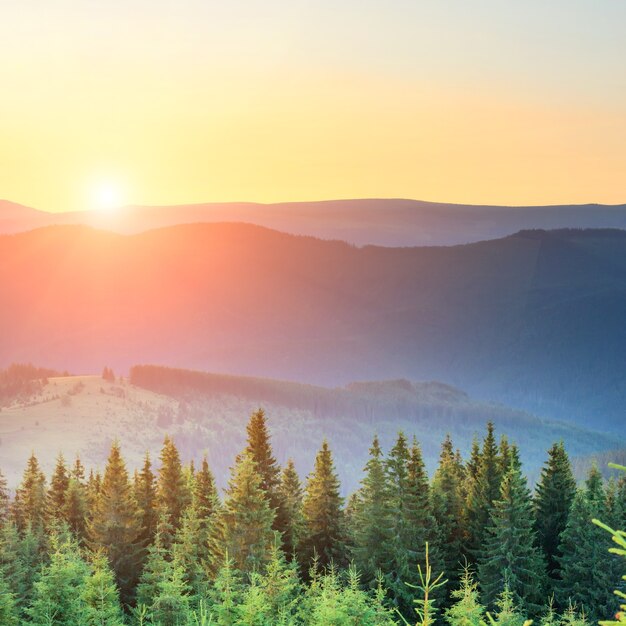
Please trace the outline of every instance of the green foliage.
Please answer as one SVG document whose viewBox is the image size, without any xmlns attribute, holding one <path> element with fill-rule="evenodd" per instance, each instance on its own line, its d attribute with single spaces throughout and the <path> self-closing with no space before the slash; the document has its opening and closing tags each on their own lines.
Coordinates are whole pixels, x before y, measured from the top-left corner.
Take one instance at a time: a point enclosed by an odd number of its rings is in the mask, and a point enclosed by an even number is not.
<svg viewBox="0 0 626 626">
<path fill-rule="evenodd" d="M 346 544 L 346 539 L 342 507 L 343 499 L 340 495 L 340 486 L 328 442 L 324 440 L 321 448 L 316 457 L 314 469 L 307 480 L 303 505 L 303 511 L 305 522 L 304 535 L 300 546 L 301 560 L 305 567 L 309 565 L 316 555 L 321 566 L 327 566 L 332 562 L 339 566 L 345 562 Z"/>
<path fill-rule="evenodd" d="M 92 571 L 84 580 L 80 595 L 81 605 L 81 626 L 122 626 L 124 622 L 122 610 L 120 605 L 119 594 L 114 577 L 106 557 L 102 552 L 97 552 L 92 555 L 91 563 Z"/>
<path fill-rule="evenodd" d="M 602 529 L 592 524 L 592 519 L 607 519 L 606 496 L 598 469 L 592 467 L 584 490 L 579 490 L 574 499 L 567 525 L 561 536 L 560 548 L 561 581 L 557 588 L 557 599 L 562 607 L 572 603 L 580 607 L 590 619 L 595 620 L 605 618 L 613 612 L 614 597 L 611 591 L 620 574 L 620 563 L 617 557 L 607 555 L 609 542 Z"/>
<path fill-rule="evenodd" d="M 81 623 L 82 613 L 81 591 L 83 583 L 89 572 L 88 564 L 79 556 L 78 546 L 72 541 L 65 540 L 54 534 L 51 540 L 51 548 L 50 563 L 44 568 L 34 585 L 34 592 L 32 602 L 27 611 L 32 626 L 75 626 Z"/>
<path fill-rule="evenodd" d="M 274 538 L 272 528 L 274 513 L 261 487 L 261 478 L 256 469 L 256 464 L 249 453 L 244 453 L 239 458 L 233 470 L 223 507 L 220 513 L 219 522 L 223 546 L 233 561 L 235 567 L 240 571 L 249 572 L 263 567 L 269 559 Z"/>
<path fill-rule="evenodd" d="M 485 607 L 479 602 L 478 585 L 474 580 L 467 564 L 463 570 L 460 580 L 460 587 L 452 591 L 451 596 L 453 603 L 445 612 L 445 619 L 450 626 L 484 626 L 483 617 L 485 613 Z"/>
<path fill-rule="evenodd" d="M 274 526 L 282 531 L 283 550 L 288 557 L 294 557 L 304 531 L 303 500 L 303 492 L 301 482 L 292 459 L 289 459 L 283 469 L 280 479 L 280 483 L 278 488 L 281 505 L 277 512 L 278 520 Z"/>
<path fill-rule="evenodd" d="M 562 442 L 554 444 L 548 452 L 548 459 L 541 473 L 541 477 L 536 489 L 536 493 L 534 501 L 535 513 L 535 525 L 539 543 L 546 557 L 548 573 L 552 578 L 556 579 L 560 577 L 560 568 L 558 560 L 558 547 L 561 534 L 565 529 L 576 490 L 576 486 L 568 456 Z"/>
<path fill-rule="evenodd" d="M 102 482 L 95 500 L 93 513 L 88 525 L 88 534 L 90 545 L 95 549 L 103 549 L 114 571 L 123 602 L 128 603 L 132 600 L 133 592 L 138 576 L 138 569 L 141 558 L 141 547 L 139 541 L 141 529 L 137 507 L 128 478 L 126 467 L 121 455 L 119 443 L 113 442 Z"/>
<path fill-rule="evenodd" d="M 180 526 L 181 520 L 184 509 L 190 503 L 191 497 L 183 471 L 178 450 L 170 437 L 166 435 L 160 457 L 161 463 L 159 471 L 157 485 L 157 507 L 167 515 L 172 526 L 176 531 Z"/>
<path fill-rule="evenodd" d="M 537 615 L 540 611 L 545 595 L 545 562 L 542 554 L 536 546 L 536 535 L 533 528 L 534 522 L 531 496 L 525 480 L 516 466 L 513 463 L 502 481 L 499 499 L 494 503 L 487 535 L 479 565 L 479 575 L 484 602 L 491 607 L 502 593 L 510 594 L 511 599 L 528 614 Z"/>
</svg>

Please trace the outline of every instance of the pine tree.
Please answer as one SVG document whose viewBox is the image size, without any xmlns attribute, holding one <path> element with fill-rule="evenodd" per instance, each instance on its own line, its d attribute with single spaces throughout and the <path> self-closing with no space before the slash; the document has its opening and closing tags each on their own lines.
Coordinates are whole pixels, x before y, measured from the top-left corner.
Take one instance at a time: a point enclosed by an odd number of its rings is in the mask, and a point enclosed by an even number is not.
<svg viewBox="0 0 626 626">
<path fill-rule="evenodd" d="M 592 524 L 591 519 L 607 519 L 606 497 L 600 473 L 595 465 L 591 470 L 587 480 L 585 490 L 578 491 L 574 498 L 566 527 L 562 534 L 559 547 L 561 572 L 561 580 L 557 587 L 557 599 L 563 608 L 570 603 L 580 606 L 591 620 L 605 618 L 613 613 L 614 601 L 613 589 L 621 574 L 621 565 L 617 557 L 607 554 L 610 543 L 603 530 Z"/>
<path fill-rule="evenodd" d="M 494 503 L 498 499 L 500 492 L 500 485 L 502 478 L 502 463 L 496 443 L 493 424 L 489 422 L 487 426 L 487 434 L 484 440 L 477 473 L 475 481 L 471 484 L 467 500 L 467 537 L 465 549 L 469 557 L 475 560 L 481 555 L 487 535 L 487 529 L 489 525 L 491 511 Z M 508 442 L 505 449 L 508 454 Z"/>
<path fill-rule="evenodd" d="M 301 482 L 292 459 L 289 459 L 282 472 L 278 489 L 282 505 L 277 512 L 277 516 L 280 516 L 280 520 L 276 522 L 275 526 L 282 529 L 283 551 L 288 557 L 292 557 L 296 553 L 304 528 L 303 505 L 303 492 Z"/>
<path fill-rule="evenodd" d="M 119 443 L 113 442 L 101 486 L 96 499 L 92 518 L 88 524 L 88 536 L 94 549 L 102 548 L 108 559 L 115 574 L 121 597 L 123 603 L 130 603 L 137 576 L 137 570 L 141 556 L 139 540 L 140 533 L 139 516 L 124 461 L 121 456 Z"/>
<path fill-rule="evenodd" d="M 557 580 L 560 576 L 560 569 L 558 561 L 558 548 L 560 537 L 566 526 L 569 513 L 576 491 L 576 486 L 568 456 L 565 450 L 563 442 L 553 444 L 548 453 L 548 459 L 542 470 L 540 479 L 537 485 L 534 502 L 537 536 L 546 558 L 548 574 L 552 580 Z"/>
<path fill-rule="evenodd" d="M 219 524 L 222 534 L 224 547 L 237 569 L 243 572 L 249 572 L 262 567 L 267 563 L 274 537 L 272 529 L 274 514 L 261 487 L 261 478 L 256 469 L 256 464 L 250 454 L 244 453 L 239 457 L 235 466 L 232 470 L 224 504 L 220 514 Z"/>
<path fill-rule="evenodd" d="M 150 608 L 158 594 L 161 581 L 169 575 L 170 561 L 169 555 L 161 539 L 161 528 L 158 524 L 153 543 L 148 547 L 145 563 L 136 590 L 136 598 L 137 606 L 143 606 Z"/>
<path fill-rule="evenodd" d="M 29 524 L 34 533 L 43 531 L 46 521 L 46 500 L 45 477 L 33 452 L 29 459 L 20 485 L 16 492 L 13 508 L 14 517 L 18 527 L 22 532 Z"/>
<path fill-rule="evenodd" d="M 525 619 L 516 606 L 513 595 L 509 589 L 506 583 L 504 588 L 497 600 L 495 604 L 497 609 L 495 617 L 495 626 L 523 626 L 525 622 Z"/>
<path fill-rule="evenodd" d="M 93 554 L 91 562 L 92 572 L 85 578 L 80 596 L 81 604 L 81 626 L 123 626 L 124 621 L 119 599 L 119 593 L 115 584 L 114 576 L 106 557 L 103 553 L 99 551 Z"/>
<path fill-rule="evenodd" d="M 63 520 L 63 514 L 65 506 L 65 501 L 70 479 L 63 455 L 59 454 L 57 458 L 56 465 L 50 481 L 50 485 L 47 496 L 47 502 L 49 518 L 58 521 Z"/>
<path fill-rule="evenodd" d="M 390 541 L 391 514 L 389 506 L 383 455 L 376 435 L 369 450 L 370 456 L 364 469 L 365 476 L 361 484 L 358 503 L 355 513 L 353 533 L 354 537 L 354 543 L 353 554 L 354 562 L 364 584 L 369 587 L 374 587 L 377 579 L 377 574 L 390 560 L 387 553 Z"/>
<path fill-rule="evenodd" d="M 166 512 L 174 529 L 177 530 L 180 526 L 181 518 L 185 507 L 189 504 L 191 499 L 180 459 L 179 453 L 172 439 L 166 435 L 160 457 L 161 465 L 159 472 L 157 487 L 157 506 Z"/>
<path fill-rule="evenodd" d="M 139 513 L 140 525 L 141 530 L 138 540 L 142 546 L 148 547 L 154 539 L 158 520 L 156 482 L 155 476 L 153 472 L 149 453 L 146 453 L 143 466 L 137 477 L 134 488 L 134 495 Z"/>
<path fill-rule="evenodd" d="M 315 554 L 319 560 L 319 565 L 323 567 L 329 565 L 331 561 L 340 567 L 345 561 L 345 531 L 342 508 L 343 499 L 340 495 L 340 486 L 328 442 L 324 440 L 321 448 L 316 457 L 314 471 L 308 476 L 303 503 L 303 511 L 305 522 L 304 536 L 300 546 L 302 567 L 309 567 Z"/>
<path fill-rule="evenodd" d="M 536 534 L 533 528 L 533 516 L 531 495 L 525 481 L 518 468 L 512 465 L 502 481 L 500 497 L 495 503 L 491 515 L 487 538 L 484 543 L 484 551 L 479 563 L 479 577 L 484 600 L 489 605 L 494 605 L 498 597 L 507 586 L 515 603 L 528 615 L 537 615 L 544 600 L 545 582 L 545 563 L 542 553 L 536 545 Z"/>
</svg>

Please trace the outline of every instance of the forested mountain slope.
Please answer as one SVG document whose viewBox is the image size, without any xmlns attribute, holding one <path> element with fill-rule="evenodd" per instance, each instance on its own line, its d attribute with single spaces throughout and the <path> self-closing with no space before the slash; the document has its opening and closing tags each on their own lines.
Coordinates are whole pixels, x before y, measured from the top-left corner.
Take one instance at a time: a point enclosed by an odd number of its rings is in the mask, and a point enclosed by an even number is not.
<svg viewBox="0 0 626 626">
<path fill-rule="evenodd" d="M 557 417 L 600 428 L 618 429 L 623 422 L 626 361 L 626 232 L 607 230 L 577 231 L 527 231 L 502 239 L 452 247 L 398 248 L 356 247 L 343 243 L 289 235 L 254 226 L 238 224 L 203 224 L 171 227 L 128 237 L 78 226 L 52 227 L 0 238 L 0 290 L 4 296 L 0 316 L 0 365 L 30 361 L 63 370 L 98 372 L 105 361 L 119 371 L 139 362 L 286 379 L 336 386 L 352 381 L 406 378 L 412 380 L 442 380 L 485 398 L 502 401 L 548 417 Z"/>
</svg>

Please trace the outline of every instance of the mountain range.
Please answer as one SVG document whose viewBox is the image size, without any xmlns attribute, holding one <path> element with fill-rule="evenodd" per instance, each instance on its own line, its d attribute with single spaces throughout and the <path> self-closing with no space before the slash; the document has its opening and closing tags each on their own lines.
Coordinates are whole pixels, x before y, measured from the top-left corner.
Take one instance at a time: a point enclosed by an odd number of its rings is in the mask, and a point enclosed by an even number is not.
<svg viewBox="0 0 626 626">
<path fill-rule="evenodd" d="M 338 387 L 355 380 L 405 379 L 445 381 L 466 390 L 475 397 L 503 402 L 549 418 L 565 419 L 598 429 L 621 431 L 626 393 L 626 324 L 626 232 L 615 230 L 524 231 L 499 239 L 457 246 L 394 248 L 355 245 L 281 233 L 251 224 L 184 224 L 127 236 L 80 226 L 56 226 L 0 237 L 0 329 L 0 366 L 15 362 L 29 362 L 74 372 L 99 372 L 105 362 L 121 372 L 140 362 L 237 374 L 256 375 Z"/>
<path fill-rule="evenodd" d="M 346 241 L 355 245 L 409 246 L 454 245 L 502 237 L 524 229 L 597 228 L 626 228 L 626 205 L 600 205 L 596 204 L 516 207 L 436 203 L 401 199 L 358 199 L 315 202 L 296 202 L 272 204 L 244 203 L 212 203 L 176 206 L 131 206 L 108 212 L 86 211 L 51 213 L 37 210 L 6 201 L 0 201 L 0 234 L 20 232 L 39 227 L 53 225 L 82 224 L 126 234 L 179 224 L 197 223 L 238 222 L 258 225 L 289 233 Z"/>
</svg>

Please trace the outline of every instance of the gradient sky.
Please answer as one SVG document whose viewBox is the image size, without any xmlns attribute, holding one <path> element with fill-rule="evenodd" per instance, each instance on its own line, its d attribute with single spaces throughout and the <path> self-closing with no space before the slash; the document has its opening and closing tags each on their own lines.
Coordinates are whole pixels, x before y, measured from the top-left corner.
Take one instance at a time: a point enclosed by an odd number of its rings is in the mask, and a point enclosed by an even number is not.
<svg viewBox="0 0 626 626">
<path fill-rule="evenodd" d="M 120 187 L 124 203 L 165 204 L 210 201 L 271 201 L 364 197 L 406 197 L 445 202 L 528 204 L 579 202 L 626 203 L 626 2 L 615 0 L 481 0 L 343 0 L 217 2 L 212 0 L 18 0 L 0 0 L 0 197 L 52 211 L 90 208 L 95 188 L 103 180 Z"/>
</svg>

